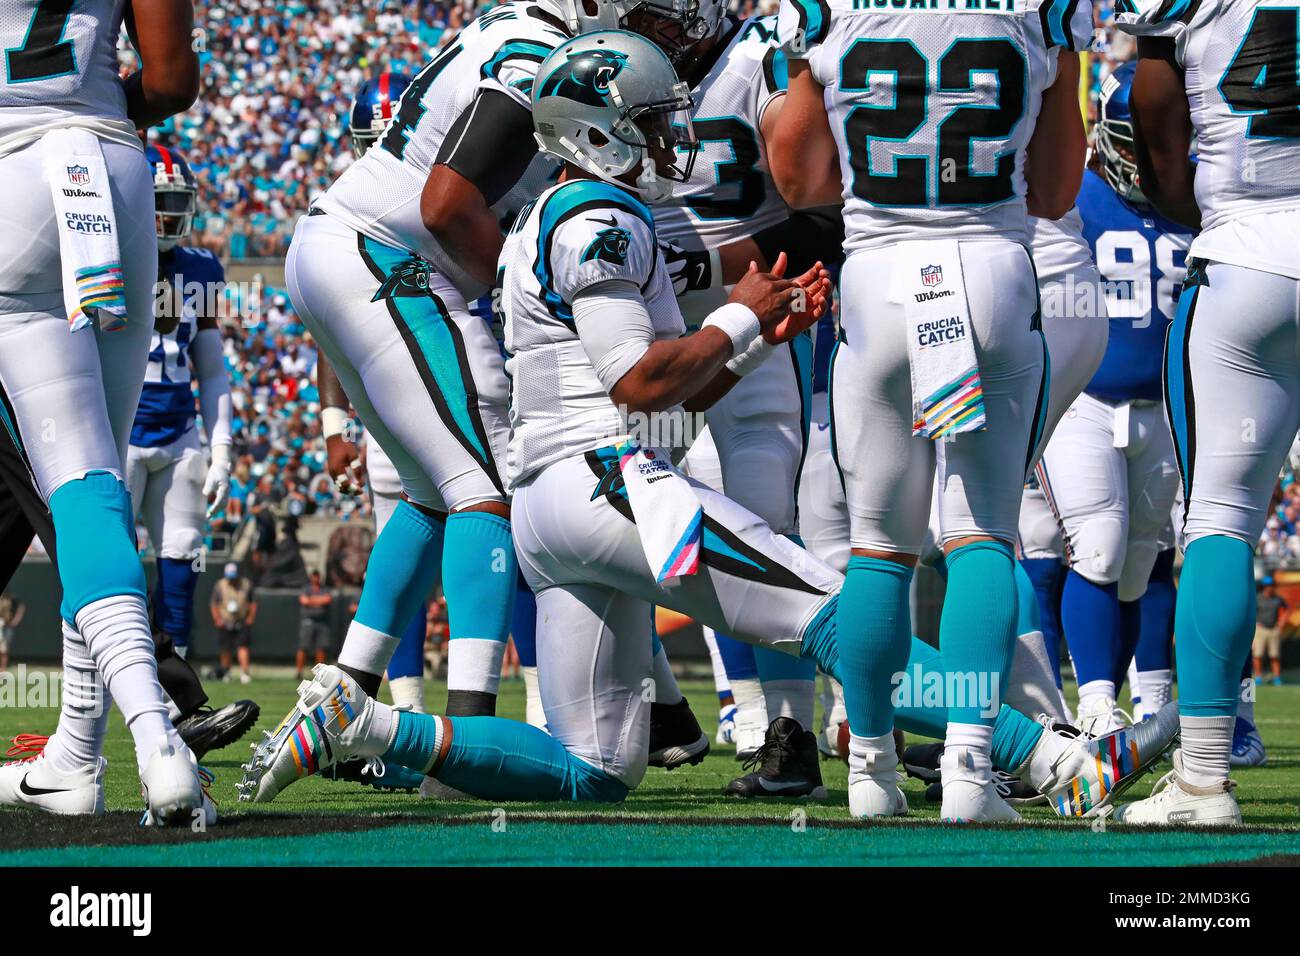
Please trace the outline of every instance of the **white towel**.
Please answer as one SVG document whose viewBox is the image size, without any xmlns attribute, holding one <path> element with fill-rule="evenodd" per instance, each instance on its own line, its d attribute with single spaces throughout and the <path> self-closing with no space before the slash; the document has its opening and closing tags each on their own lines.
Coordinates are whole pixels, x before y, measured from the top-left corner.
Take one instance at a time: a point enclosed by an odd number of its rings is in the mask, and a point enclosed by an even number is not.
<svg viewBox="0 0 1300 956">
<path fill-rule="evenodd" d="M 667 452 L 642 447 L 630 440 L 618 445 L 620 468 L 647 562 L 657 582 L 665 586 L 672 586 L 678 577 L 697 573 L 702 541 L 703 515 L 701 503 L 687 479 L 674 467 Z"/>
<path fill-rule="evenodd" d="M 71 330 L 75 333 L 95 319 L 106 332 L 120 329 L 126 322 L 125 286 L 108 174 L 98 137 L 87 129 L 67 128 L 48 131 L 40 140 L 58 224 L 64 301 Z"/>
<path fill-rule="evenodd" d="M 897 245 L 890 299 L 903 302 L 908 331 L 913 410 L 913 433 L 933 440 L 986 428 L 985 409 L 957 240 L 903 242 Z"/>
</svg>

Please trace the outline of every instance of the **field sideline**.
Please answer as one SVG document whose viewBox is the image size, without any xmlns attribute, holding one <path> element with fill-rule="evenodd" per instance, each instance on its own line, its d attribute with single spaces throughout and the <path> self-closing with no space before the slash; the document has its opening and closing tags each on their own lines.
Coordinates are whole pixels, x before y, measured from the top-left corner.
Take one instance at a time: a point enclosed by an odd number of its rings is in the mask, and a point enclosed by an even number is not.
<svg viewBox="0 0 1300 956">
<path fill-rule="evenodd" d="M 1258 713 L 1269 756 L 1268 766 L 1234 773 L 1247 829 L 1232 833 L 1095 830 L 1086 823 L 1057 820 L 1045 807 L 1025 810 L 1028 825 L 959 830 L 935 825 L 939 807 L 926 803 L 919 781 L 904 784 L 913 811 L 907 820 L 866 826 L 848 820 L 845 764 L 822 761 L 829 800 L 747 802 L 722 797 L 720 788 L 740 770 L 730 747 L 717 747 L 701 765 L 667 773 L 652 768 L 640 788 L 620 807 L 579 804 L 507 804 L 499 808 L 479 801 L 438 802 L 315 778 L 298 783 L 266 807 L 237 803 L 234 790 L 251 738 L 204 759 L 217 778 L 213 791 L 223 820 L 206 833 L 144 831 L 137 827 L 141 805 L 130 740 L 116 712 L 108 735 L 107 817 L 99 820 L 58 819 L 22 811 L 0 811 L 0 866 L 65 865 L 465 865 L 998 865 L 1174 865 L 1243 862 L 1300 862 L 1300 686 L 1260 687 Z M 259 731 L 272 728 L 291 705 L 296 682 L 290 677 L 263 676 L 249 685 L 211 684 L 214 705 L 247 696 L 263 706 Z M 52 731 L 57 715 L 53 709 L 0 709 L 0 738 Z M 711 683 L 690 679 L 682 684 L 705 728 L 712 731 L 716 714 Z M 502 715 L 522 718 L 523 683 L 502 682 Z M 1147 794 L 1158 773 L 1137 784 L 1128 795 Z M 443 685 L 431 683 L 428 700 L 445 700 Z"/>
</svg>

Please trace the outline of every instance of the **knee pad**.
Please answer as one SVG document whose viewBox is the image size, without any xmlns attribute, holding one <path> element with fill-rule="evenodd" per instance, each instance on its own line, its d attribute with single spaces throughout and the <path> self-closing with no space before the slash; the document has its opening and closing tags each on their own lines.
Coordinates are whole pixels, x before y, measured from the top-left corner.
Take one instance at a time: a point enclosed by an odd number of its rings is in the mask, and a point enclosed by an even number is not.
<svg viewBox="0 0 1300 956">
<path fill-rule="evenodd" d="M 145 596 L 145 577 L 135 546 L 130 497 L 120 479 L 108 472 L 94 471 L 79 479 L 64 483 L 50 496 L 49 503 L 58 543 L 58 568 L 63 591 L 60 613 L 65 621 L 72 623 L 81 609 L 95 601 L 119 595 Z"/>
<path fill-rule="evenodd" d="M 760 439 L 750 440 L 754 436 L 738 436 L 733 451 L 723 463 L 724 482 L 727 496 L 760 517 L 778 534 L 787 533 L 794 529 L 796 509 L 797 474 L 799 449 L 787 447 L 781 442 Z"/>
<path fill-rule="evenodd" d="M 170 637 L 175 646 L 181 648 L 187 647 L 192 627 L 194 596 L 198 575 L 188 559 L 159 558 L 157 565 L 158 578 L 153 601 L 153 613 L 155 626 Z"/>
<path fill-rule="evenodd" d="M 1120 602 L 1133 602 L 1139 600 L 1146 592 L 1158 546 L 1154 540 L 1130 547 L 1127 552 L 1118 582 L 1118 593 Z"/>
<path fill-rule="evenodd" d="M 1127 523 L 1117 516 L 1102 514 L 1087 518 L 1076 527 L 1068 529 L 1072 570 L 1096 585 L 1106 585 L 1118 582 L 1123 570 L 1127 541 Z"/>
</svg>

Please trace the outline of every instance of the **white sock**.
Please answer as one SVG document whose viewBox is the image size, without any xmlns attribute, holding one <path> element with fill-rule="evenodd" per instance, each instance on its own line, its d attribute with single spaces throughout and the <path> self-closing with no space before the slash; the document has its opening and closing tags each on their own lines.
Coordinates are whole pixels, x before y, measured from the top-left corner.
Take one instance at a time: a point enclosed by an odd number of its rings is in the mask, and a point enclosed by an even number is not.
<svg viewBox="0 0 1300 956">
<path fill-rule="evenodd" d="M 671 705 L 679 703 L 683 697 L 662 645 L 653 660 L 652 675 L 654 683 L 654 702 L 664 704 Z"/>
<path fill-rule="evenodd" d="M 1113 680 L 1093 680 L 1079 686 L 1079 712 L 1085 712 L 1090 710 L 1088 704 L 1099 698 L 1107 698 L 1114 701 L 1116 693 Z"/>
<path fill-rule="evenodd" d="M 479 638 L 458 638 L 447 641 L 448 691 L 459 690 L 490 694 L 494 696 L 498 694 L 503 661 L 506 648 L 506 642 Z"/>
<path fill-rule="evenodd" d="M 400 641 L 400 636 L 389 635 L 360 623 L 354 619 L 350 624 L 338 660 L 338 665 L 368 674 L 383 675 Z"/>
<path fill-rule="evenodd" d="M 795 679 L 791 680 L 774 680 L 761 683 L 769 722 L 779 716 L 791 717 L 799 723 L 803 730 L 811 731 L 814 717 L 816 690 L 815 681 Z"/>
<path fill-rule="evenodd" d="M 158 679 L 154 647 L 144 600 L 138 596 L 119 595 L 92 602 L 76 614 L 76 626 L 109 692 L 121 711 L 134 740 L 139 767 L 143 770 L 149 759 L 166 745 L 182 753 L 188 749 L 172 726 Z"/>
<path fill-rule="evenodd" d="M 1138 678 L 1142 691 L 1142 717 L 1150 716 L 1157 712 L 1171 700 L 1172 692 L 1172 669 L 1167 669 L 1139 672 Z"/>
<path fill-rule="evenodd" d="M 731 684 L 732 695 L 737 708 L 736 719 L 737 728 L 748 727 L 759 727 L 765 729 L 770 722 L 767 716 L 765 696 L 760 681 L 756 678 L 744 678 L 739 680 L 733 680 Z"/>
<path fill-rule="evenodd" d="M 389 685 L 394 707 L 410 710 L 415 713 L 425 713 L 424 678 L 420 676 L 406 676 L 397 678 L 389 678 Z"/>
<path fill-rule="evenodd" d="M 1182 764 L 1181 778 L 1191 785 L 1202 787 L 1212 787 L 1228 779 L 1232 737 L 1236 716 L 1210 717 L 1180 716 Z"/>
<path fill-rule="evenodd" d="M 526 722 L 532 726 L 542 730 L 546 730 L 546 720 L 541 698 L 536 666 L 530 667 L 521 666 L 520 670 L 525 684 L 526 700 Z"/>
<path fill-rule="evenodd" d="M 1255 716 L 1255 685 L 1252 677 L 1242 679 L 1239 689 L 1237 715 L 1243 719 L 1249 721 L 1252 725 L 1256 725 Z"/>
<path fill-rule="evenodd" d="M 875 737 L 863 737 L 850 733 L 849 744 L 849 765 L 851 775 L 855 770 L 860 773 L 870 768 L 879 769 L 893 769 L 897 764 L 899 757 L 897 753 L 893 732 Z"/>
<path fill-rule="evenodd" d="M 99 672 L 83 640 L 65 620 L 62 624 L 63 652 L 62 705 L 57 729 L 46 745 L 45 758 L 55 769 L 70 772 L 95 762 L 102 752 L 111 701 L 100 679 Z"/>
<path fill-rule="evenodd" d="M 945 748 L 952 747 L 964 747 L 979 753 L 990 754 L 992 745 L 993 729 L 992 725 L 951 722 L 947 724 L 945 739 Z"/>
<path fill-rule="evenodd" d="M 1061 698 L 1041 631 L 1031 631 L 1017 636 L 1017 641 L 1002 703 L 1032 718 L 1041 713 L 1060 721 L 1066 720 L 1066 714 L 1061 706 Z"/>
<path fill-rule="evenodd" d="M 730 684 L 720 652 L 717 644 L 714 630 L 707 627 L 702 628 L 704 640 L 709 651 L 716 689 L 720 699 L 731 693 Z"/>
</svg>

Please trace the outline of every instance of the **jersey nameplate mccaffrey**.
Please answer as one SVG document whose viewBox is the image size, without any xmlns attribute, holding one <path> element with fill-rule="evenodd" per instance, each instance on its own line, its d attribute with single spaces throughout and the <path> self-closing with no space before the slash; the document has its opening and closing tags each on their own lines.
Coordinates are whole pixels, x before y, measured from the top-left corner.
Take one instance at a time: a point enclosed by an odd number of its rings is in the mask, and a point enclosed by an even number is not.
<svg viewBox="0 0 1300 956">
<path fill-rule="evenodd" d="M 1018 14 L 1023 12 L 1023 0 L 853 0 L 852 7 L 847 13 L 915 13 L 920 12 L 990 14 Z"/>
</svg>

